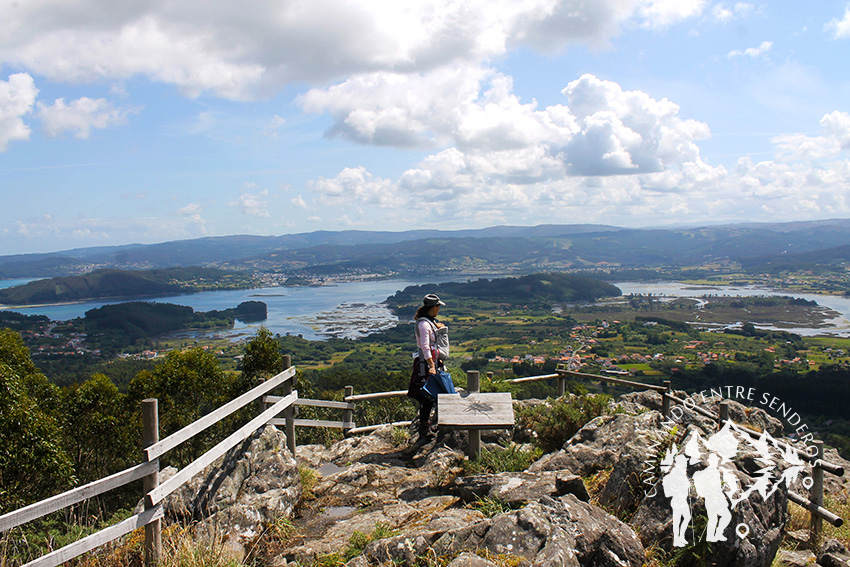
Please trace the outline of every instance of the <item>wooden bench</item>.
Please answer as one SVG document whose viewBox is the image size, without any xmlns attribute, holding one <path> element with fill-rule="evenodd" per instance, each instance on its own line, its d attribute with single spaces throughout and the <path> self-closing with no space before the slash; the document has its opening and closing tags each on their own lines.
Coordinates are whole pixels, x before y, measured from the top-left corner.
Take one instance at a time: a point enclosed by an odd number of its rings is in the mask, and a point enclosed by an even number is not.
<svg viewBox="0 0 850 567">
<path fill-rule="evenodd" d="M 513 399 L 510 393 L 485 393 L 471 392 L 454 394 L 439 394 L 437 403 L 438 413 L 438 420 L 437 424 L 440 429 L 463 429 L 469 431 L 469 445 L 467 453 L 472 459 L 478 455 L 480 448 L 480 430 L 511 429 L 514 425 Z"/>
</svg>

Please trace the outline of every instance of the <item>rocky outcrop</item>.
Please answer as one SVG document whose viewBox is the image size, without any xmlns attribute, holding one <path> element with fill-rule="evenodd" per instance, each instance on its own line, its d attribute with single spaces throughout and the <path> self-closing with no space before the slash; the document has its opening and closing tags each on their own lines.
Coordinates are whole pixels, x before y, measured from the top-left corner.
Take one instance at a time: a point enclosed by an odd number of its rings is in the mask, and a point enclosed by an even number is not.
<svg viewBox="0 0 850 567">
<path fill-rule="evenodd" d="M 222 457 L 167 498 L 164 504 L 167 521 L 185 523 L 198 522 L 196 530 L 199 536 L 214 534 L 222 539 L 239 555 L 244 544 L 257 536 L 266 524 L 279 518 L 291 516 L 301 496 L 302 491 L 295 461 L 286 450 L 286 435 L 272 426 L 268 426 Z M 161 471 L 161 482 L 176 471 L 172 468 Z"/>
<path fill-rule="evenodd" d="M 644 564 L 645 555 L 643 547 L 631 528 L 596 507 L 581 501 L 571 494 L 556 500 L 545 497 L 517 511 L 498 515 L 465 527 L 444 532 L 423 532 L 416 537 L 398 536 L 371 543 L 364 551 L 360 562 L 350 564 L 371 565 L 393 562 L 412 565 L 418 557 L 424 557 L 431 553 L 436 557 L 464 556 L 470 561 L 469 552 L 484 550 L 495 555 L 513 557 L 523 562 L 517 564 L 538 566 L 637 567 Z"/>
<path fill-rule="evenodd" d="M 295 523 L 294 531 L 261 563 L 278 566 L 308 565 L 329 555 L 354 567 L 421 563 L 427 556 L 442 565 L 479 567 L 497 564 L 596 567 L 644 565 L 647 549 L 665 550 L 671 556 L 682 549 L 673 545 L 671 500 L 659 486 L 661 458 L 683 453 L 694 438 L 686 473 L 688 479 L 707 468 L 704 449 L 696 459 L 692 451 L 718 430 L 715 422 L 689 411 L 670 422 L 660 415 L 661 398 L 656 392 L 640 392 L 621 398 L 623 411 L 595 418 L 578 431 L 559 451 L 544 456 L 524 471 L 463 476 L 467 433 L 460 431 L 441 433 L 427 443 L 409 441 L 404 433 L 386 426 L 366 436 L 347 438 L 330 446 L 312 445 L 297 447 L 297 462 L 315 471 L 316 478 L 307 498 L 302 498 L 296 461 L 287 454 L 284 435 L 270 426 L 170 498 L 166 505 L 168 518 L 200 522 L 201 530 L 214 527 L 235 545 L 251 540 L 266 524 L 284 517 Z M 732 519 L 724 532 L 725 541 L 707 542 L 703 534 L 708 513 L 702 499 L 689 484 L 689 509 L 692 513 L 686 552 L 711 559 L 717 567 L 770 566 L 777 551 L 786 521 L 787 491 L 783 484 L 772 492 L 754 491 L 732 508 Z M 751 486 L 764 467 L 764 455 L 743 442 L 740 451 L 725 465 L 740 487 Z M 847 551 L 835 544 L 814 554 L 784 552 L 782 558 L 790 563 L 818 560 L 820 565 L 847 565 Z M 731 414 L 745 417 L 753 424 L 776 432 L 776 424 L 764 416 L 733 408 Z M 485 443 L 509 442 L 504 433 L 483 436 Z M 833 489 L 846 495 L 841 481 Z M 514 433 L 514 441 L 522 440 L 522 432 Z"/>
<path fill-rule="evenodd" d="M 818 564 L 824 567 L 850 567 L 850 554 L 845 546 L 837 540 L 829 540 L 822 545 L 817 555 L 817 560 Z"/>
<path fill-rule="evenodd" d="M 510 504 L 516 504 L 535 501 L 543 497 L 557 497 L 569 494 L 575 495 L 578 499 L 587 502 L 589 497 L 581 477 L 568 472 L 554 471 L 543 471 L 539 472 L 530 472 L 486 474 L 464 477 L 456 479 L 455 483 L 460 495 L 465 501 L 470 502 L 486 497 L 492 498 Z"/>
</svg>

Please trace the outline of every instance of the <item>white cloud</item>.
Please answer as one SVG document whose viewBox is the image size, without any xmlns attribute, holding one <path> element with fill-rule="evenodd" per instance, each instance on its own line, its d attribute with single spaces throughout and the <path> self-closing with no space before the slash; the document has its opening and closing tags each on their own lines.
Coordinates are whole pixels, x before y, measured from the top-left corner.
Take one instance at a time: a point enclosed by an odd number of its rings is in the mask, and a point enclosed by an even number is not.
<svg viewBox="0 0 850 567">
<path fill-rule="evenodd" d="M 298 196 L 292 199 L 291 198 L 291 203 L 295 206 L 300 208 L 307 209 L 309 208 L 307 203 L 304 199 L 300 193 Z"/>
<path fill-rule="evenodd" d="M 202 209 L 201 205 L 197 203 L 190 203 L 178 209 L 178 213 L 181 215 L 195 218 L 196 219 L 200 219 L 200 213 Z"/>
<path fill-rule="evenodd" d="M 33 108 L 38 91 L 31 76 L 26 73 L 11 74 L 6 81 L 0 80 L 0 152 L 5 152 L 9 142 L 17 140 L 28 140 L 31 130 L 23 119 Z"/>
<path fill-rule="evenodd" d="M 320 83 L 369 72 L 424 73 L 441 66 L 465 62 L 479 62 L 503 55 L 509 49 L 523 45 L 546 51 L 557 51 L 575 43 L 602 47 L 630 22 L 659 29 L 700 14 L 703 0 L 530 0 L 522 2 L 503 0 L 410 0 L 402 3 L 388 0 L 316 0 L 301 3 L 255 2 L 245 6 L 222 0 L 165 0 L 153 3 L 98 0 L 57 3 L 51 0 L 28 0 L 5 12 L 0 27 L 0 63 L 32 70 L 56 81 L 123 81 L 138 76 L 177 86 L 188 97 L 207 91 L 226 98 L 245 99 L 267 96 L 286 84 L 303 81 Z"/>
<path fill-rule="evenodd" d="M 824 30 L 831 33 L 833 39 L 845 39 L 850 38 L 850 6 L 846 6 L 845 10 L 842 18 L 834 18 L 824 26 Z"/>
<path fill-rule="evenodd" d="M 730 58 L 734 57 L 747 56 L 751 58 L 756 58 L 766 56 L 771 49 L 773 45 L 771 41 L 764 41 L 757 47 L 751 47 L 743 51 L 737 50 L 730 51 L 726 56 Z"/>
<path fill-rule="evenodd" d="M 257 194 L 244 193 L 236 200 L 228 203 L 228 206 L 240 208 L 244 214 L 260 218 L 266 218 L 270 217 L 268 201 L 269 192 L 268 189 L 264 189 Z M 253 187 L 253 184 L 250 184 L 246 187 Z"/>
<path fill-rule="evenodd" d="M 726 4 L 721 2 L 713 6 L 711 10 L 711 16 L 716 20 L 722 23 L 727 23 L 735 19 L 746 17 L 754 11 L 754 6 L 748 3 L 740 2 L 735 3 L 732 7 L 727 7 Z"/>
<path fill-rule="evenodd" d="M 272 138 L 277 138 L 278 130 L 285 124 L 286 120 L 276 114 L 272 118 L 267 124 L 264 129 L 264 133 Z"/>
<path fill-rule="evenodd" d="M 49 137 L 57 137 L 66 131 L 73 132 L 75 137 L 82 139 L 88 139 L 92 129 L 103 129 L 113 125 L 124 124 L 129 114 L 138 112 L 137 108 L 117 108 L 105 99 L 94 99 L 83 97 L 67 103 L 61 98 L 55 100 L 51 106 L 38 102 L 38 116 L 41 120 L 43 132 Z"/>
<path fill-rule="evenodd" d="M 643 25 L 654 28 L 662 28 L 670 26 L 686 19 L 700 15 L 706 3 L 705 0 L 645 0 L 638 3 L 637 13 L 643 20 Z"/>
<path fill-rule="evenodd" d="M 775 137 L 777 159 L 758 162 L 743 158 L 731 172 L 722 166 L 712 166 L 701 159 L 695 142 L 709 134 L 705 124 L 678 118 L 678 107 L 668 100 L 656 100 L 639 91 L 625 91 L 615 84 L 586 75 L 564 89 L 569 101 L 568 109 L 579 130 L 561 153 L 554 153 L 544 142 L 519 148 L 449 147 L 427 157 L 394 180 L 376 178 L 363 168 L 347 169 L 336 178 L 315 184 L 326 204 L 345 204 L 351 211 L 360 206 L 371 212 L 373 225 L 403 229 L 406 221 L 398 217 L 397 210 L 416 211 L 417 218 L 433 227 L 483 226 L 501 223 L 520 224 L 586 222 L 632 225 L 674 218 L 681 224 L 738 220 L 745 216 L 755 221 L 782 218 L 814 219 L 835 216 L 850 216 L 850 160 L 816 161 L 812 159 L 836 158 L 850 149 L 850 114 L 836 111 L 820 120 L 822 136 L 812 137 L 795 134 Z M 393 209 L 370 208 L 380 195 L 395 205 Z M 627 175 L 609 175 L 620 171 L 631 172 Z M 577 166 L 580 156 L 587 162 Z"/>
<path fill-rule="evenodd" d="M 819 160 L 837 158 L 841 152 L 850 150 L 850 113 L 835 111 L 821 118 L 821 135 L 813 137 L 798 133 L 778 135 L 771 140 L 777 146 L 777 154 L 780 160 Z"/>
<path fill-rule="evenodd" d="M 325 204 L 349 203 L 359 202 L 376 205 L 383 207 L 394 207 L 398 205 L 398 198 L 390 181 L 375 177 L 367 171 L 363 166 L 355 168 L 346 168 L 335 177 L 331 179 L 321 178 L 315 181 L 310 182 L 310 188 L 318 193 Z"/>
<path fill-rule="evenodd" d="M 314 88 L 301 99 L 305 109 L 316 112 L 328 110 L 336 121 L 329 132 L 363 143 L 402 146 L 455 146 L 468 160 L 490 164 L 489 176 L 524 178 L 529 184 L 541 178 L 561 175 L 565 166 L 568 173 L 580 175 L 601 175 L 652 172 L 697 159 L 699 151 L 694 141 L 709 137 L 708 127 L 703 123 L 679 118 L 677 105 L 666 99 L 657 100 L 640 91 L 623 91 L 618 84 L 588 75 L 570 83 L 562 92 L 569 103 L 538 109 L 536 103 L 522 103 L 514 93 L 510 78 L 491 70 L 475 68 L 441 69 L 423 76 L 374 74 L 367 78 L 359 77 L 323 90 Z M 488 88 L 480 93 L 481 83 Z"/>
</svg>

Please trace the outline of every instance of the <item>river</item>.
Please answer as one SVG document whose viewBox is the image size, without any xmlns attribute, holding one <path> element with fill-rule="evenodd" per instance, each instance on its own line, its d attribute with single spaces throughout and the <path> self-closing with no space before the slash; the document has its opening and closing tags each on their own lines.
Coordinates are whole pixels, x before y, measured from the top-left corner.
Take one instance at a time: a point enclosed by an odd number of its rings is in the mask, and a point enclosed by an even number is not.
<svg viewBox="0 0 850 567">
<path fill-rule="evenodd" d="M 397 325 L 398 320 L 382 302 L 397 291 L 409 285 L 420 285 L 422 281 L 400 280 L 380 280 L 364 282 L 349 282 L 319 287 L 278 287 L 228 291 L 214 291 L 155 298 L 153 301 L 190 306 L 197 311 L 221 310 L 234 307 L 245 301 L 254 300 L 263 301 L 269 307 L 266 321 L 248 323 L 237 321 L 233 329 L 224 333 L 220 331 L 186 332 L 182 336 L 196 337 L 202 334 L 215 334 L 236 340 L 254 335 L 261 324 L 274 333 L 300 335 L 310 340 L 323 339 L 331 336 L 355 338 Z M 785 328 L 781 329 L 804 335 L 828 335 L 850 337 L 850 297 L 809 294 L 751 286 L 698 286 L 676 282 L 620 282 L 615 284 L 626 295 L 630 293 L 695 298 L 710 294 L 734 296 L 773 295 L 789 295 L 815 301 L 820 305 L 831 309 L 840 314 L 823 328 Z M 37 306 L 13 309 L 21 313 L 46 315 L 54 320 L 66 320 L 83 316 L 87 310 L 120 301 L 93 301 L 59 305 Z M 0 288 L 25 283 L 32 280 L 0 280 Z"/>
<path fill-rule="evenodd" d="M 265 302 L 268 307 L 267 320 L 259 322 L 236 322 L 233 329 L 223 335 L 236 339 L 255 334 L 258 327 L 264 324 L 272 333 L 300 335 L 312 340 L 334 336 L 354 338 L 396 325 L 398 320 L 382 302 L 391 295 L 409 285 L 420 285 L 422 281 L 396 280 L 381 280 L 364 282 L 350 282 L 318 287 L 274 287 L 243 290 L 213 291 L 154 298 L 150 301 L 188 306 L 198 311 L 221 310 L 234 307 L 243 302 L 252 300 Z M 41 305 L 29 307 L 16 307 L 13 311 L 33 315 L 45 315 L 54 320 L 67 320 L 84 316 L 86 311 L 122 301 L 120 300 L 79 302 L 57 305 Z M 0 281 L 0 288 L 21 283 L 6 284 L 12 280 Z M 196 336 L 210 332 L 192 332 L 182 336 Z"/>
<path fill-rule="evenodd" d="M 734 296 L 791 296 L 817 302 L 820 306 L 828 308 L 837 313 L 836 317 L 825 322 L 825 326 L 819 328 L 805 327 L 774 327 L 758 324 L 757 328 L 787 331 L 805 336 L 826 335 L 842 337 L 850 337 L 850 297 L 830 295 L 803 293 L 787 290 L 781 290 L 756 286 L 716 286 L 698 285 L 675 282 L 620 282 L 614 284 L 625 294 L 650 294 L 678 298 L 699 298 L 705 295 Z"/>
</svg>

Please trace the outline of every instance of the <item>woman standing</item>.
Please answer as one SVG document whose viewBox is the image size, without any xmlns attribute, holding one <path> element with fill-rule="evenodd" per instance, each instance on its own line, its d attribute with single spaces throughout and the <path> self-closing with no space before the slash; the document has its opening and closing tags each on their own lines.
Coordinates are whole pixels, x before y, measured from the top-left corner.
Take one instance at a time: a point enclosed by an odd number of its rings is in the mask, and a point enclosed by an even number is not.
<svg viewBox="0 0 850 567">
<path fill-rule="evenodd" d="M 430 423 L 432 410 L 435 402 L 432 398 L 422 392 L 422 387 L 430 376 L 445 368 L 437 344 L 437 333 L 447 334 L 447 327 L 436 319 L 441 307 L 445 305 L 436 294 L 428 294 L 423 299 L 423 305 L 419 307 L 414 317 L 415 321 L 414 331 L 417 345 L 417 352 L 414 361 L 412 374 L 408 392 L 408 396 L 418 401 L 420 405 L 419 418 L 419 433 L 420 439 L 433 435 L 433 430 Z"/>
</svg>

